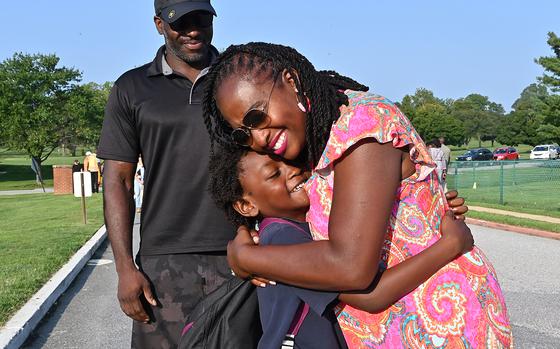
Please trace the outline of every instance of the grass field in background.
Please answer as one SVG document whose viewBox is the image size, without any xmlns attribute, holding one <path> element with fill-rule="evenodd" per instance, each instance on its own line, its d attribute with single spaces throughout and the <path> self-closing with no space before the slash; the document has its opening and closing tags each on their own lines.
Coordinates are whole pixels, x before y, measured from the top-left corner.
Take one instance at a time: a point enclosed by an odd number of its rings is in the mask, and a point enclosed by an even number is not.
<svg viewBox="0 0 560 349">
<path fill-rule="evenodd" d="M 547 211 L 542 209 L 536 208 L 528 208 L 518 207 L 512 208 L 511 206 L 505 205 L 495 204 L 483 202 L 477 202 L 470 199 L 467 204 L 470 206 L 478 206 L 502 210 L 511 211 L 530 214 L 560 218 L 560 212 L 554 211 Z"/>
<path fill-rule="evenodd" d="M 542 230 L 551 232 L 560 233 L 560 225 L 558 224 L 551 223 L 509 216 L 503 215 L 494 214 L 485 212 L 481 212 L 469 211 L 467 215 L 469 217 L 482 220 L 494 222 L 516 226 L 524 227 Z"/>
<path fill-rule="evenodd" d="M 58 196 L 51 194 L 36 194 L 32 195 L 0 196 L 0 326 L 32 296 L 97 230 L 103 224 L 102 205 L 102 194 L 96 194 L 92 197 L 87 199 L 86 204 L 88 215 L 88 224 L 84 225 L 82 221 L 81 200 L 70 195 Z"/>
<path fill-rule="evenodd" d="M 26 155 L 10 152 L 0 151 L 0 190 L 13 190 L 34 189 L 42 187 L 36 184 L 35 175 L 31 168 L 31 159 Z M 45 187 L 53 187 L 53 179 L 52 165 L 71 165 L 74 159 L 78 159 L 82 164 L 84 156 L 80 155 L 75 157 L 67 156 L 62 156 L 54 152 L 42 165 L 42 171 Z"/>
<path fill-rule="evenodd" d="M 459 190 L 460 194 L 470 202 L 475 202 L 485 205 L 499 205 L 504 209 L 514 211 L 532 210 L 537 214 L 549 214 L 553 216 L 560 216 L 560 160 L 548 161 L 535 161 L 522 161 L 515 164 L 507 161 L 501 162 L 475 162 L 451 163 L 447 179 L 448 188 Z M 500 202 L 500 188 L 503 184 L 503 203 Z M 473 166 L 456 169 L 457 165 Z M 503 164 L 503 172 L 499 166 Z"/>
</svg>

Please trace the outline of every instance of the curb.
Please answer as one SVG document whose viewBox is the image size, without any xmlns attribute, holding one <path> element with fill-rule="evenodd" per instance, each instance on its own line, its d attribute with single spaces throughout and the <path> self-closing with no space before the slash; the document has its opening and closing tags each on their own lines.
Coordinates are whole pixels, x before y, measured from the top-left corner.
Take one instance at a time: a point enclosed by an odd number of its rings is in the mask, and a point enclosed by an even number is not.
<svg viewBox="0 0 560 349">
<path fill-rule="evenodd" d="M 7 349 L 16 349 L 23 345 L 26 339 L 39 323 L 51 307 L 69 286 L 87 262 L 103 242 L 107 236 L 106 227 L 103 225 L 93 236 L 90 240 L 75 253 L 68 262 L 61 267 L 46 283 L 2 328 L 0 332 L 0 348 Z"/>
<path fill-rule="evenodd" d="M 466 217 L 466 224 L 472 224 L 490 228 L 504 230 L 521 234 L 539 237 L 552 239 L 556 240 L 560 240 L 560 233 L 557 233 L 546 231 L 530 228 L 516 226 L 500 223 L 493 222 Z"/>
</svg>

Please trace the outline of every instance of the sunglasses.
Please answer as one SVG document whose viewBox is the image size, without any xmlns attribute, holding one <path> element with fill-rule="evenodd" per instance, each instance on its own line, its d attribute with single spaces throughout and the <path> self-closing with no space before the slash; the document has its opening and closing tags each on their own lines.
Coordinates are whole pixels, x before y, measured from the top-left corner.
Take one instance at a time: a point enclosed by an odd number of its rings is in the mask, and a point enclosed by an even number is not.
<svg viewBox="0 0 560 349">
<path fill-rule="evenodd" d="M 252 142 L 252 137 L 251 130 L 266 128 L 270 123 L 270 118 L 268 114 L 268 108 L 270 104 L 270 100 L 275 87 L 277 76 L 274 76 L 271 90 L 268 97 L 267 102 L 263 107 L 252 108 L 245 113 L 242 119 L 242 126 L 237 128 L 232 131 L 231 136 L 232 140 L 238 145 L 246 147 L 250 146 Z"/>
</svg>

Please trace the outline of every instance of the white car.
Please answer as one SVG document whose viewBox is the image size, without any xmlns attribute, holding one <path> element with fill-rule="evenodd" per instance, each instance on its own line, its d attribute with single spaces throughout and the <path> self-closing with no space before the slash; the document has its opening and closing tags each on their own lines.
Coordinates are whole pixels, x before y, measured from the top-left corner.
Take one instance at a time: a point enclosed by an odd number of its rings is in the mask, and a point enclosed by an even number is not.
<svg viewBox="0 0 560 349">
<path fill-rule="evenodd" d="M 554 159 L 559 158 L 560 154 L 558 154 L 558 145 L 554 144 L 548 144 L 546 145 L 538 145 L 531 150 L 530 157 L 530 159 Z"/>
</svg>

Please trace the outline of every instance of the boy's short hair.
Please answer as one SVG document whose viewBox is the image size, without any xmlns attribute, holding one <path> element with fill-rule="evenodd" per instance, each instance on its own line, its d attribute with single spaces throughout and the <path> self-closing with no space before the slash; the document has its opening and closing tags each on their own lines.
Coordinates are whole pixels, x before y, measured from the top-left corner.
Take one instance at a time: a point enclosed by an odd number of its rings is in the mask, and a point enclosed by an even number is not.
<svg viewBox="0 0 560 349">
<path fill-rule="evenodd" d="M 254 225 L 256 219 L 251 217 L 246 217 L 237 212 L 233 207 L 234 203 L 243 199 L 244 191 L 240 182 L 239 177 L 242 172 L 240 166 L 240 161 L 251 149 L 231 145 L 228 147 L 216 146 L 210 155 L 209 174 L 210 175 L 209 188 L 210 194 L 217 206 L 225 212 L 227 219 L 237 226 L 243 225 L 250 226 Z"/>
</svg>

